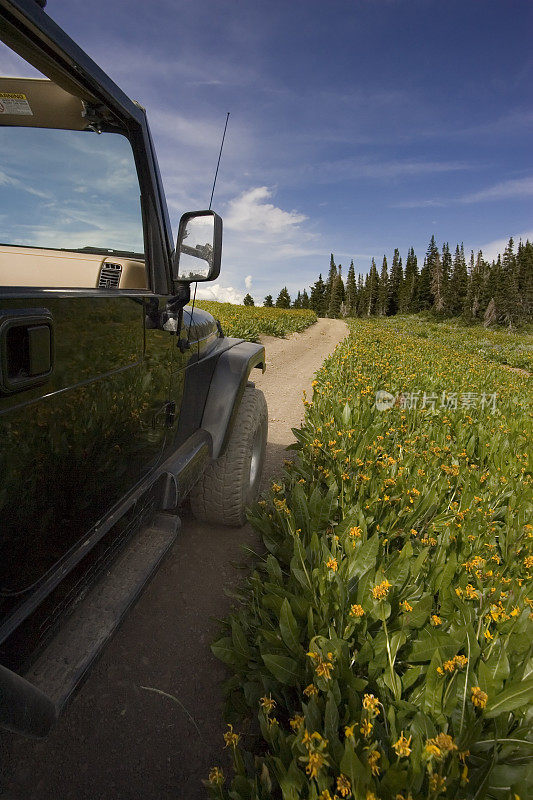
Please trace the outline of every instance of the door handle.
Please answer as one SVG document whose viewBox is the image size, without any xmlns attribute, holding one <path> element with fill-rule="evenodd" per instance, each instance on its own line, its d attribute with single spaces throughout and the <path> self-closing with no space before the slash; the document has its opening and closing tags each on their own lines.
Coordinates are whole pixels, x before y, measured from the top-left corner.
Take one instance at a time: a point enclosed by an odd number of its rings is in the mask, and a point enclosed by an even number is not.
<svg viewBox="0 0 533 800">
<path fill-rule="evenodd" d="M 45 383 L 53 372 L 54 351 L 53 322 L 51 312 L 44 308 L 32 308 L 5 311 L 0 311 L 0 393 L 11 394 Z"/>
</svg>

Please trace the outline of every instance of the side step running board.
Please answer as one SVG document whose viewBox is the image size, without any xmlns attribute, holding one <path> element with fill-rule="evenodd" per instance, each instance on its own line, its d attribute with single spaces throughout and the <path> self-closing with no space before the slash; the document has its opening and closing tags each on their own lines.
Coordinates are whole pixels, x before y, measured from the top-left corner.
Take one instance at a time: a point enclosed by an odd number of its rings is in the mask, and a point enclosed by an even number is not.
<svg viewBox="0 0 533 800">
<path fill-rule="evenodd" d="M 25 675 L 21 685 L 27 682 L 53 704 L 58 715 L 98 655 L 119 625 L 127 611 L 176 539 L 179 523 L 178 516 L 160 514 L 151 525 L 138 532 L 111 567 L 87 594 L 81 603 L 61 627 L 54 638 Z M 43 737 L 49 730 L 43 730 L 42 715 L 35 727 L 28 723 L 28 728 L 18 732 Z M 21 705 L 27 704 L 27 696 L 20 698 Z M 0 718 L 0 727 L 5 726 Z"/>
</svg>

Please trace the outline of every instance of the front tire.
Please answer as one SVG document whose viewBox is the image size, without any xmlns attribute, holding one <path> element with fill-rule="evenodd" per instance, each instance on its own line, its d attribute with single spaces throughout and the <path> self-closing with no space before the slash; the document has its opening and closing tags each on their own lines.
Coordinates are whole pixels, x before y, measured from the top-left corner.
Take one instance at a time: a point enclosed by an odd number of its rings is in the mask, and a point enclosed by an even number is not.
<svg viewBox="0 0 533 800">
<path fill-rule="evenodd" d="M 201 521 L 237 527 L 244 525 L 246 521 L 246 508 L 254 502 L 259 495 L 261 476 L 265 457 L 268 427 L 268 414 L 266 401 L 262 392 L 254 387 L 248 385 L 244 391 L 225 453 L 209 466 L 191 492 L 190 496 L 191 506 L 194 516 Z"/>
</svg>

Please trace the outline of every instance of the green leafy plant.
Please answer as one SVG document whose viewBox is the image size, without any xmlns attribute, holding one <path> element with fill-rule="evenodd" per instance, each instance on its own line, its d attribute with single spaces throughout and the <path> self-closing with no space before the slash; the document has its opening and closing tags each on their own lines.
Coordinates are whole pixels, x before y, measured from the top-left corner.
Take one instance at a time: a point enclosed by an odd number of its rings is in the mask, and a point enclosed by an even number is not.
<svg viewBox="0 0 533 800">
<path fill-rule="evenodd" d="M 533 617 L 533 563 L 532 488 L 530 457 L 531 414 L 526 377 L 494 368 L 459 345 L 419 336 L 420 321 L 361 320 L 351 324 L 351 333 L 317 374 L 313 401 L 306 401 L 306 421 L 295 433 L 299 456 L 250 515 L 251 524 L 262 534 L 266 553 L 236 598 L 237 605 L 213 651 L 232 671 L 226 686 L 229 723 L 247 734 L 248 747 L 233 742 L 235 777 L 227 787 L 219 770 L 207 783 L 212 796 L 237 800 L 273 797 L 285 800 L 351 798 L 366 800 L 525 798 L 532 784 Z M 470 400 L 458 406 L 407 404 L 401 399 L 420 391 L 439 397 L 468 396 Z M 374 400 L 379 389 L 401 400 L 380 412 Z M 473 406 L 470 395 L 497 394 L 496 406 Z"/>
</svg>

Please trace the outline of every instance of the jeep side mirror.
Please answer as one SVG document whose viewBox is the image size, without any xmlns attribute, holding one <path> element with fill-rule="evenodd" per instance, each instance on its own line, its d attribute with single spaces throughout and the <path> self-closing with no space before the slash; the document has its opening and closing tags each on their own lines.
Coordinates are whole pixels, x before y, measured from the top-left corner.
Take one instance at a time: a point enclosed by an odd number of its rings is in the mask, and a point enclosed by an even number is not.
<svg viewBox="0 0 533 800">
<path fill-rule="evenodd" d="M 210 281 L 216 279 L 220 272 L 222 241 L 222 218 L 213 211 L 208 211 L 187 212 L 181 217 L 173 266 L 174 280 L 182 282 Z"/>
</svg>

